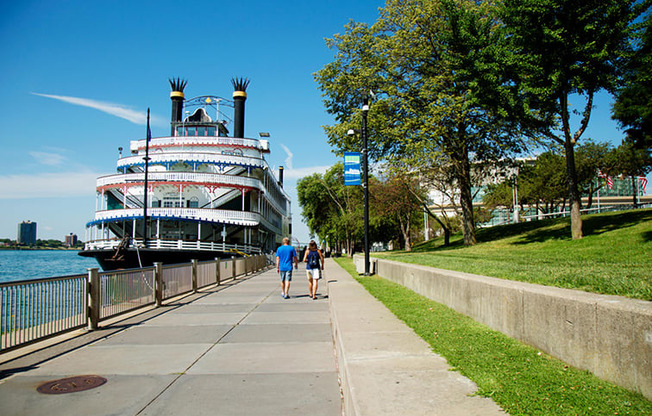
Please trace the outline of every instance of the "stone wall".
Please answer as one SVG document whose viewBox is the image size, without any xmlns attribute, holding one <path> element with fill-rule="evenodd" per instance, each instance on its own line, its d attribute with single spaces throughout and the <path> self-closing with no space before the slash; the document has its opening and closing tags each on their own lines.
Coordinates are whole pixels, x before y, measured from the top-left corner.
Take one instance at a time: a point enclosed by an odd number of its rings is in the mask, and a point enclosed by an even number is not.
<svg viewBox="0 0 652 416">
<path fill-rule="evenodd" d="M 379 276 L 396 282 L 422 295 L 452 308 L 490 327 L 558 358 L 573 366 L 590 371 L 599 377 L 632 390 L 640 392 L 652 400 L 652 302 L 506 280 L 379 259 L 372 259 Z M 357 271 L 364 271 L 364 256 L 354 256 Z"/>
</svg>

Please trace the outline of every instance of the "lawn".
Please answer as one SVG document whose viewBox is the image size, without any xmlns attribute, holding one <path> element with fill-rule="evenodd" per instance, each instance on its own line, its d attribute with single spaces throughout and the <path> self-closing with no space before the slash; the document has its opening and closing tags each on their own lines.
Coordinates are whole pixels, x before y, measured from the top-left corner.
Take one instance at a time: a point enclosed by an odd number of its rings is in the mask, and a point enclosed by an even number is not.
<svg viewBox="0 0 652 416">
<path fill-rule="evenodd" d="M 589 372 L 570 367 L 563 362 L 474 321 L 470 318 L 442 305 L 417 294 L 397 284 L 378 277 L 358 277 L 351 259 L 337 259 L 338 263 L 357 279 L 370 293 L 382 302 L 431 346 L 433 351 L 443 356 L 453 368 L 476 383 L 479 389 L 477 394 L 490 397 L 511 415 L 652 415 L 652 402 L 637 394 L 597 378 Z"/>
<path fill-rule="evenodd" d="M 652 301 L 652 209 L 647 209 L 583 216 L 584 239 L 574 240 L 570 238 L 570 220 L 566 218 L 538 221 L 481 229 L 477 233 L 478 244 L 467 247 L 462 244 L 461 234 L 453 235 L 450 247 L 443 247 L 443 239 L 439 238 L 415 247 L 412 252 L 401 252 L 373 253 L 376 257 L 458 271 L 552 286 L 583 290 L 596 293 L 618 295 Z"/>
</svg>

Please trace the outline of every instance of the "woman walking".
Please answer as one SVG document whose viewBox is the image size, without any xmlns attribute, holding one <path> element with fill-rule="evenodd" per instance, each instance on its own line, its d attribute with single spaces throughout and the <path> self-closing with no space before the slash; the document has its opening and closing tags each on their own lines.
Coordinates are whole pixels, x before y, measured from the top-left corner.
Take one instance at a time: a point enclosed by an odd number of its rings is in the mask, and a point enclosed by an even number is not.
<svg viewBox="0 0 652 416">
<path fill-rule="evenodd" d="M 324 259 L 322 254 L 314 240 L 311 240 L 305 253 L 303 261 L 306 262 L 307 276 L 309 283 L 309 295 L 313 300 L 317 300 L 316 293 L 317 295 L 318 280 L 322 278 L 324 267 Z"/>
</svg>

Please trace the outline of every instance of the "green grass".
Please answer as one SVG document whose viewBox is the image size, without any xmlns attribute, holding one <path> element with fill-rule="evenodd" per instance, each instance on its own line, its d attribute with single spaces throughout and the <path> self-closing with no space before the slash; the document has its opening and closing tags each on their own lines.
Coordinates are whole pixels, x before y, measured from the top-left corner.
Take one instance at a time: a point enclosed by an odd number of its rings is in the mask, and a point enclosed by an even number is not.
<svg viewBox="0 0 652 416">
<path fill-rule="evenodd" d="M 566 218 L 508 225 L 478 230 L 477 235 L 478 244 L 469 247 L 463 246 L 461 236 L 457 234 L 451 238 L 452 245 L 444 248 L 441 238 L 415 247 L 412 252 L 393 252 L 374 254 L 374 256 L 403 262 L 545 285 L 576 289 L 597 293 L 617 295 L 652 301 L 652 209 L 647 209 L 585 216 L 583 218 L 584 239 L 574 240 L 570 238 L 570 220 Z"/>
<path fill-rule="evenodd" d="M 371 294 L 377 298 L 427 342 L 431 345 L 433 351 L 443 356 L 453 368 L 476 383 L 479 389 L 477 394 L 491 398 L 511 415 L 652 415 L 652 403 L 642 396 L 599 379 L 589 372 L 570 367 L 563 362 L 474 321 L 470 318 L 394 283 L 378 277 L 358 277 L 351 259 L 336 259 L 340 265 L 356 278 Z"/>
</svg>

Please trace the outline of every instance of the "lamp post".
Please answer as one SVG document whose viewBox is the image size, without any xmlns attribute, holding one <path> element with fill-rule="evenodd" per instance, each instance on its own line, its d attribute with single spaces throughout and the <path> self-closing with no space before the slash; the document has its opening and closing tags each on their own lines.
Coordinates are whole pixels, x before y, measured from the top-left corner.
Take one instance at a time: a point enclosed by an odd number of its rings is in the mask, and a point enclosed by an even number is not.
<svg viewBox="0 0 652 416">
<path fill-rule="evenodd" d="M 364 275 L 369 277 L 370 273 L 369 246 L 369 204 L 368 181 L 368 158 L 367 135 L 367 114 L 369 110 L 369 97 L 365 94 L 363 98 L 362 115 L 362 130 L 363 148 L 362 152 L 363 156 L 363 180 L 364 202 L 364 253 L 365 257 L 364 264 Z"/>
<path fill-rule="evenodd" d="M 363 180 L 364 210 L 364 248 L 365 258 L 364 275 L 369 277 L 370 273 L 369 246 L 369 204 L 368 181 L 368 156 L 367 133 L 367 114 L 369 110 L 369 96 L 365 93 L 363 97 L 362 116 L 362 130 L 350 129 L 347 134 L 352 136 L 357 132 L 361 133 L 363 144 L 363 148 L 361 152 L 362 156 Z"/>
</svg>

